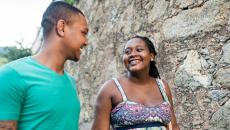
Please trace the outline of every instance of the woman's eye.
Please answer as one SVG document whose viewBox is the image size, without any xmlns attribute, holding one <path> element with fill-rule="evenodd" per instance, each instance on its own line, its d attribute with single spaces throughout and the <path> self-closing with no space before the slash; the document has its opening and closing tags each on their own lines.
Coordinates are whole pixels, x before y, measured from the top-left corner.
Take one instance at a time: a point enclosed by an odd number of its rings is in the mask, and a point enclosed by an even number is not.
<svg viewBox="0 0 230 130">
<path fill-rule="evenodd" d="M 125 50 L 124 53 L 126 54 L 130 54 L 131 52 L 131 50 Z"/>
<path fill-rule="evenodd" d="M 140 52 L 144 50 L 145 49 L 139 48 L 137 48 L 137 52 Z"/>
</svg>

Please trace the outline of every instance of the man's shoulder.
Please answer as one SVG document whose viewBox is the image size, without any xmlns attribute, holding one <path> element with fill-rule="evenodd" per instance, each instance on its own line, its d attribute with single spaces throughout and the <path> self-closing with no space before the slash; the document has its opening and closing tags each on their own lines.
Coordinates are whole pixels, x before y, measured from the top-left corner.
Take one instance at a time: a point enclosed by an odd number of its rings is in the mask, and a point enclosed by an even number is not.
<svg viewBox="0 0 230 130">
<path fill-rule="evenodd" d="M 0 73 L 6 75 L 4 74 L 18 73 L 16 72 L 22 70 L 26 68 L 28 63 L 27 60 L 28 62 L 28 57 L 26 57 L 24 58 L 18 59 L 14 61 L 12 61 L 0 67 Z"/>
<path fill-rule="evenodd" d="M 4 67 L 16 67 L 22 64 L 28 63 L 27 62 L 29 59 L 29 57 L 22 57 L 24 58 L 17 59 L 6 64 L 1 67 L 1 68 Z"/>
</svg>

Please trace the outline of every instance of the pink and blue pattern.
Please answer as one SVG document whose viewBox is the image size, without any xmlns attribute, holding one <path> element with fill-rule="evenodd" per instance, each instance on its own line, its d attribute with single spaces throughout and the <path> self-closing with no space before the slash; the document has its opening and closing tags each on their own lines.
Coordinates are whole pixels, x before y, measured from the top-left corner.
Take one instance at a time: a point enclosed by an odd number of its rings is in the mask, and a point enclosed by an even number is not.
<svg viewBox="0 0 230 130">
<path fill-rule="evenodd" d="M 119 83 L 119 90 L 122 91 L 123 101 L 114 108 L 111 113 L 111 123 L 114 130 L 162 130 L 166 130 L 166 128 L 167 124 L 171 121 L 172 115 L 170 103 L 168 101 L 164 95 L 164 101 L 161 103 L 157 105 L 151 106 L 147 106 L 131 101 L 127 100 L 126 96 Z M 116 81 L 117 85 L 118 81 Z"/>
</svg>

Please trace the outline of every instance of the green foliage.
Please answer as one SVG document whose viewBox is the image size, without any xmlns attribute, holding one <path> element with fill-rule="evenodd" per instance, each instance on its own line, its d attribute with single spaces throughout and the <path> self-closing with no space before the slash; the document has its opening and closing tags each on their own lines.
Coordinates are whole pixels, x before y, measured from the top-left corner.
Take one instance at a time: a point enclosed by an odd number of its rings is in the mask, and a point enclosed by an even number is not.
<svg viewBox="0 0 230 130">
<path fill-rule="evenodd" d="M 30 56 L 32 52 L 31 51 L 30 49 L 24 48 L 19 48 L 19 49 L 16 47 L 5 47 L 5 48 L 7 51 L 7 53 L 3 55 L 4 57 L 8 59 L 8 61 L 12 61 L 23 57 Z"/>
<path fill-rule="evenodd" d="M 23 57 L 30 56 L 32 53 L 31 49 L 27 48 L 25 48 L 21 45 L 23 44 L 19 42 L 18 43 L 20 47 L 18 48 L 14 46 L 15 47 L 4 47 L 5 52 L 6 51 L 3 55 L 3 57 L 7 59 L 9 62 Z"/>
<path fill-rule="evenodd" d="M 64 1 L 71 5 L 73 5 L 75 1 L 76 0 L 66 0 Z"/>
</svg>

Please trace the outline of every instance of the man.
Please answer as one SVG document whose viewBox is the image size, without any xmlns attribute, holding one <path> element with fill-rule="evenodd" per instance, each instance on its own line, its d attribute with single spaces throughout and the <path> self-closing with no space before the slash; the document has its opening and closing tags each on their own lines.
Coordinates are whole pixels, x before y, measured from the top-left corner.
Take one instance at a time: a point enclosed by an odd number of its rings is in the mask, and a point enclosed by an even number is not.
<svg viewBox="0 0 230 130">
<path fill-rule="evenodd" d="M 88 26 L 83 13 L 78 9 L 64 2 L 52 2 L 43 14 L 43 18 L 41 23 L 43 30 L 44 42 L 42 48 L 38 54 L 33 56 L 20 59 L 7 64 L 0 69 L 0 130 L 16 130 L 14 129 L 23 130 L 74 130 L 78 129 L 78 124 L 80 109 L 80 104 L 75 87 L 76 87 L 74 79 L 67 74 L 64 70 L 64 63 L 68 60 L 78 61 L 81 53 L 81 49 L 87 45 L 87 40 Z"/>
</svg>

